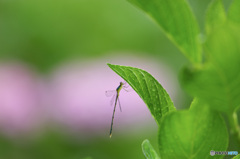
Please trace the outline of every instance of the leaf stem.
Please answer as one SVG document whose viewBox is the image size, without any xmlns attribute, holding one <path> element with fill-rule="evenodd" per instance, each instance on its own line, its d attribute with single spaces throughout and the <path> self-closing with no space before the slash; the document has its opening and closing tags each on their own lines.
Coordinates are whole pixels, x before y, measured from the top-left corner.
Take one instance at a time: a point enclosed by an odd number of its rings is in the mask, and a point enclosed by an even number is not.
<svg viewBox="0 0 240 159">
<path fill-rule="evenodd" d="M 234 112 L 233 113 L 228 115 L 229 122 L 231 130 L 230 133 L 234 135 L 237 139 L 240 144 L 240 127 L 239 127 L 237 114 L 238 113 Z"/>
</svg>

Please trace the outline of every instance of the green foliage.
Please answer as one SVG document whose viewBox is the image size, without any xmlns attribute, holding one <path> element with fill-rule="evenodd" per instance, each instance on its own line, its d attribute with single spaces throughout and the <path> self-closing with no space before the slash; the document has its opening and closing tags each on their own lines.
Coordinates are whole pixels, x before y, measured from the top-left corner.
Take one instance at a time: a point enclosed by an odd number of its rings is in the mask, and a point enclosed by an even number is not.
<svg viewBox="0 0 240 159">
<path fill-rule="evenodd" d="M 176 44 L 176 45 L 191 62 L 195 64 L 200 63 L 202 59 L 201 48 L 198 37 L 199 33 L 198 25 L 196 20 L 189 6 L 185 0 L 176 0 L 172 1 L 166 0 L 128 0 L 128 1 L 142 9 L 144 11 L 154 19 L 161 27 L 170 40 Z"/>
<path fill-rule="evenodd" d="M 167 92 L 166 91 L 159 83 L 154 77 L 145 71 L 137 68 L 123 66 L 108 64 L 108 66 L 126 81 L 138 94 L 143 100 L 148 107 L 152 115 L 158 124 L 160 124 L 160 122 L 163 116 L 170 112 L 175 110 L 175 108 Z"/>
<path fill-rule="evenodd" d="M 229 9 L 229 19 L 234 22 L 238 24 L 239 26 L 240 24 L 240 15 L 239 17 L 240 13 L 240 1 L 238 0 L 233 0 L 233 1 Z"/>
<path fill-rule="evenodd" d="M 191 110 L 187 111 L 181 111 L 169 113 L 174 108 L 172 103 L 167 93 L 161 86 L 150 74 L 143 70 L 131 67 L 115 65 L 108 64 L 110 68 L 123 78 L 139 95 L 144 101 L 147 105 L 154 118 L 156 119 L 160 128 L 159 131 L 159 141 L 160 153 L 162 158 L 189 158 L 199 156 L 199 158 L 206 158 L 209 154 L 210 150 L 214 149 L 223 151 L 227 149 L 228 141 L 228 135 L 225 123 L 221 117 L 217 112 L 211 110 L 208 106 L 197 101 L 194 101 Z M 164 107 L 167 111 L 162 111 Z M 169 102 L 160 102 L 163 100 Z M 162 121 L 162 116 L 165 116 Z M 162 95 L 162 98 L 158 97 Z M 164 114 L 161 113 L 165 112 Z"/>
<path fill-rule="evenodd" d="M 234 138 L 240 145 L 240 129 L 236 112 L 240 105 L 240 73 L 239 75 L 240 62 L 240 0 L 234 0 L 230 7 L 229 12 L 227 13 L 221 0 L 213 0 L 210 4 L 206 13 L 205 26 L 206 40 L 201 47 L 195 37 L 199 34 L 197 24 L 194 17 L 185 0 L 168 1 L 166 0 L 128 0 L 142 9 L 159 23 L 163 30 L 170 38 L 183 52 L 193 64 L 182 69 L 180 76 L 180 82 L 182 86 L 194 99 L 189 110 L 172 111 L 173 105 L 167 93 L 155 79 L 145 71 L 135 68 L 109 64 L 110 68 L 127 81 L 139 95 L 144 100 L 159 126 L 158 138 L 160 157 L 164 159 L 179 158 L 200 158 L 222 158 L 225 156 L 210 156 L 210 150 L 221 151 L 226 151 L 228 146 L 229 138 L 228 132 L 230 132 L 230 138 Z M 155 152 L 148 141 L 143 142 L 143 151 L 145 155 L 148 154 L 149 158 L 154 158 L 151 152 L 155 154 Z M 224 114 L 229 124 L 230 130 L 228 131 L 222 114 Z M 204 61 L 201 61 L 201 50 L 204 49 Z M 161 114 L 163 108 L 167 108 L 164 114 Z M 153 91 L 154 85 L 157 85 Z M 159 110 L 157 114 L 155 110 Z"/>
<path fill-rule="evenodd" d="M 197 158 L 201 159 L 210 158 L 216 158 L 209 155 L 210 150 L 214 150 L 225 151 L 228 145 L 228 136 L 227 129 L 225 125 L 224 121 L 218 113 L 210 110 L 208 107 L 197 102 L 195 102 L 193 107 L 189 110 L 186 110 L 174 112 L 166 116 L 163 120 L 159 129 L 159 146 L 161 158 L 165 159 L 180 158 L 178 159 L 187 158 Z"/>
<path fill-rule="evenodd" d="M 203 67 L 195 69 L 185 68 L 182 72 L 180 79 L 181 82 L 186 91 L 187 91 L 194 96 L 199 98 L 203 100 L 207 103 L 214 109 L 224 112 L 232 113 L 234 111 L 240 106 L 240 88 L 239 90 L 240 82 L 239 70 L 240 66 L 240 35 L 239 28 L 233 25 L 229 24 L 225 24 L 225 25 L 214 29 L 209 36 L 205 44 L 205 49 L 207 56 L 207 61 Z"/>
<path fill-rule="evenodd" d="M 209 5 L 206 15 L 206 33 L 208 34 L 217 27 L 226 21 L 226 15 L 223 3 L 222 4 L 222 0 L 213 0 L 211 4 Z"/>
<path fill-rule="evenodd" d="M 240 159 L 240 154 L 236 156 L 231 159 Z"/>
<path fill-rule="evenodd" d="M 147 159 L 160 159 L 158 155 L 150 143 L 149 140 L 147 140 L 147 139 L 143 141 L 142 146 L 142 150 L 146 158 Z"/>
</svg>

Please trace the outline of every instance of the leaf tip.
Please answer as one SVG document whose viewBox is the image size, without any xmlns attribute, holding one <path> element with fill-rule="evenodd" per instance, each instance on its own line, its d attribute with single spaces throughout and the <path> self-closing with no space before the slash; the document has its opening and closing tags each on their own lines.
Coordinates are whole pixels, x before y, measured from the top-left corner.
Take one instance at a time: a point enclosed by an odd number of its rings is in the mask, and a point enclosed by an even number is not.
<svg viewBox="0 0 240 159">
<path fill-rule="evenodd" d="M 142 142 L 142 146 L 147 143 L 149 143 L 149 141 L 150 140 L 146 139 Z"/>
<path fill-rule="evenodd" d="M 107 63 L 107 65 L 111 68 L 113 65 L 114 64 Z"/>
</svg>

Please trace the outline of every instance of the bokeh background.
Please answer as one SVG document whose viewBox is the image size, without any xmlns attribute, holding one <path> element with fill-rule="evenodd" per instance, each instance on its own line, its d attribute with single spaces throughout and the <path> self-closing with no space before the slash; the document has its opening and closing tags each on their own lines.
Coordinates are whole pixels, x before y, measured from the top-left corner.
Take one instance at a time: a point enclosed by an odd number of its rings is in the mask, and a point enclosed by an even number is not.
<svg viewBox="0 0 240 159">
<path fill-rule="evenodd" d="M 160 82 L 170 95 L 177 109 L 184 109 L 189 107 L 192 98 L 183 92 L 178 83 L 178 73 L 181 68 L 188 63 L 184 56 L 178 50 L 163 34 L 156 23 L 139 10 L 124 0 L 57 0 L 43 0 L 39 1 L 21 0 L 0 0 L 0 158 L 7 159 L 41 159 L 45 158 L 72 159 L 93 159 L 98 158 L 111 159 L 134 158 L 139 159 L 144 157 L 141 151 L 141 144 L 144 139 L 149 139 L 157 150 L 157 126 L 144 103 L 134 91 L 127 92 L 121 91 L 120 98 L 123 112 L 116 110 L 113 132 L 113 137 L 109 139 L 109 132 L 113 108 L 110 104 L 111 98 L 105 97 L 105 91 L 116 89 L 122 79 L 107 67 L 106 63 L 134 66 L 148 71 Z M 188 0 L 199 22 L 201 31 L 204 32 L 204 17 L 209 0 Z M 226 8 L 231 4 L 229 0 L 224 1 Z"/>
</svg>

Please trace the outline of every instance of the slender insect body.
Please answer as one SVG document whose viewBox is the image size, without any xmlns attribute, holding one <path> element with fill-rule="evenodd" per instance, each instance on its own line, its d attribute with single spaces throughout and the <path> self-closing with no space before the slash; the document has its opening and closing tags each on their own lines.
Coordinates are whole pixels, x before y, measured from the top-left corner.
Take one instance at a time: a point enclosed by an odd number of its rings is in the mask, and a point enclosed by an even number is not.
<svg viewBox="0 0 240 159">
<path fill-rule="evenodd" d="M 112 118 L 110 132 L 110 139 L 112 135 L 113 122 L 116 108 L 117 102 L 118 102 L 120 110 L 120 112 L 121 110 L 122 112 L 119 98 L 119 94 L 121 90 L 123 87 L 124 83 L 122 82 L 120 82 L 120 85 L 116 88 L 115 95 L 114 94 L 113 97 L 114 100 L 114 96 L 116 96 L 115 101 L 113 113 Z M 108 92 L 113 93 L 113 91 L 106 91 L 106 96 L 111 96 L 108 94 L 110 93 Z M 112 101 L 111 102 L 112 104 Z"/>
<path fill-rule="evenodd" d="M 116 96 L 115 104 L 113 112 L 111 124 L 110 133 L 110 139 L 112 135 L 113 122 L 115 113 L 115 112 L 118 99 L 119 95 L 118 93 Z M 121 106 L 120 109 L 121 111 Z"/>
</svg>

